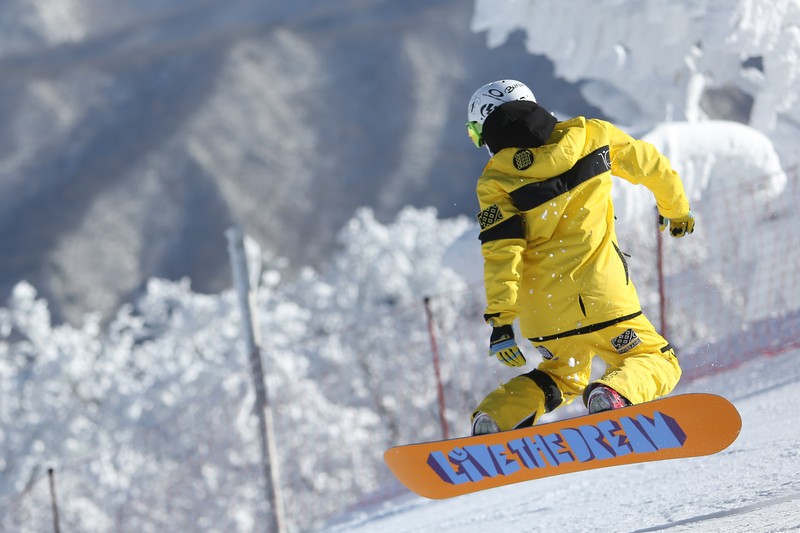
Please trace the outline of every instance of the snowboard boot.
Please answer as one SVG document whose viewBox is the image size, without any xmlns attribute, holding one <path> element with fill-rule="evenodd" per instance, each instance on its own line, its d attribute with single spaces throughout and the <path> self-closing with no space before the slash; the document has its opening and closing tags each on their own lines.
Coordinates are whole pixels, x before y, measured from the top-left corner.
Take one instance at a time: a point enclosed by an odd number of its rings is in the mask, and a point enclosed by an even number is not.
<svg viewBox="0 0 800 533">
<path fill-rule="evenodd" d="M 478 412 L 475 416 L 472 423 L 472 436 L 481 435 L 500 432 L 500 430 L 497 424 L 488 414 Z"/>
<path fill-rule="evenodd" d="M 602 385 L 598 385 L 591 390 L 587 402 L 587 407 L 590 414 L 621 408 L 631 405 L 629 401 L 612 388 Z"/>
</svg>

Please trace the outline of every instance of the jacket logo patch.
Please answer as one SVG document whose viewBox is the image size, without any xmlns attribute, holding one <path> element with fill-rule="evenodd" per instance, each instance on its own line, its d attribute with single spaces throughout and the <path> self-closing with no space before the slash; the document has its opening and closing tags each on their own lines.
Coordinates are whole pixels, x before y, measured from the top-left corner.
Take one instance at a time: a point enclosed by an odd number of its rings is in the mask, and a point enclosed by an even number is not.
<svg viewBox="0 0 800 533">
<path fill-rule="evenodd" d="M 641 340 L 632 329 L 629 329 L 618 336 L 611 340 L 611 344 L 618 353 L 623 354 L 638 346 L 642 342 Z"/>
<path fill-rule="evenodd" d="M 482 230 L 492 225 L 498 221 L 503 219 L 503 217 L 499 207 L 497 204 L 493 204 L 479 213 L 477 216 L 478 221 Z"/>
<path fill-rule="evenodd" d="M 513 157 L 513 163 L 516 169 L 521 170 L 525 170 L 531 166 L 532 166 L 534 160 L 533 155 L 531 151 L 527 149 L 523 149 L 516 152 Z"/>
<path fill-rule="evenodd" d="M 611 170 L 611 163 L 609 149 L 605 149 L 601 151 L 600 150 L 599 154 L 602 158 L 604 166 L 605 166 L 606 170 Z"/>
<path fill-rule="evenodd" d="M 555 355 L 548 349 L 543 346 L 538 346 L 538 350 L 543 359 L 550 360 L 554 359 Z"/>
</svg>

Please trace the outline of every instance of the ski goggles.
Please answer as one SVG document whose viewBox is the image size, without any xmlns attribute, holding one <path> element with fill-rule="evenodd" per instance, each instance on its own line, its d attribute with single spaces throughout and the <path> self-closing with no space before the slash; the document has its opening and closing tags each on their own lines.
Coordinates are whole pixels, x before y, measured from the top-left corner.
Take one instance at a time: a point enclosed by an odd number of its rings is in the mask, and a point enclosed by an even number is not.
<svg viewBox="0 0 800 533">
<path fill-rule="evenodd" d="M 468 136 L 472 141 L 476 147 L 480 148 L 484 143 L 482 137 L 482 124 L 472 121 L 466 124 Z"/>
</svg>

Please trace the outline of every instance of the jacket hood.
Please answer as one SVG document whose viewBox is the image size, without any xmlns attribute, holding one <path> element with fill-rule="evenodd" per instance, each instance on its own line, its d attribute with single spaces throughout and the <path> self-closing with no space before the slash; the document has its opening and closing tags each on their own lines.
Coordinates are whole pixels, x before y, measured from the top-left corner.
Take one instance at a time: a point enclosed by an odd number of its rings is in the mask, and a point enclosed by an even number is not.
<svg viewBox="0 0 800 533">
<path fill-rule="evenodd" d="M 501 104 L 488 116 L 483 125 L 482 136 L 490 151 L 494 154 L 505 148 L 518 147 L 536 148 L 545 145 L 553 132 L 558 121 L 545 109 L 534 102 L 525 100 L 518 100 Z"/>
</svg>

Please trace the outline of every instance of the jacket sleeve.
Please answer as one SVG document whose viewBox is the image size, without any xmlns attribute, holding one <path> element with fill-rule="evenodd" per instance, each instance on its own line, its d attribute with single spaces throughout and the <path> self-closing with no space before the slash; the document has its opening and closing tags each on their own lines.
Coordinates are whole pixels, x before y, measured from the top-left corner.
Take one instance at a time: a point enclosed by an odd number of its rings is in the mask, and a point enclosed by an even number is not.
<svg viewBox="0 0 800 533">
<path fill-rule="evenodd" d="M 522 266 L 522 253 L 525 247 L 525 232 L 522 218 L 507 192 L 495 181 L 483 178 L 478 182 L 477 193 L 481 210 L 479 214 L 481 249 L 484 260 L 484 281 L 487 303 L 484 318 L 491 326 L 511 325 L 518 314 L 518 303 L 517 299 Z"/>
<path fill-rule="evenodd" d="M 689 203 L 684 190 L 683 184 L 677 172 L 673 170 L 667 157 L 662 154 L 651 144 L 642 140 L 635 139 L 612 124 L 602 121 L 596 121 L 601 123 L 608 133 L 611 168 L 613 174 L 634 184 L 641 184 L 648 188 L 654 195 L 659 213 L 666 218 L 677 218 L 685 216 L 689 213 Z"/>
</svg>

